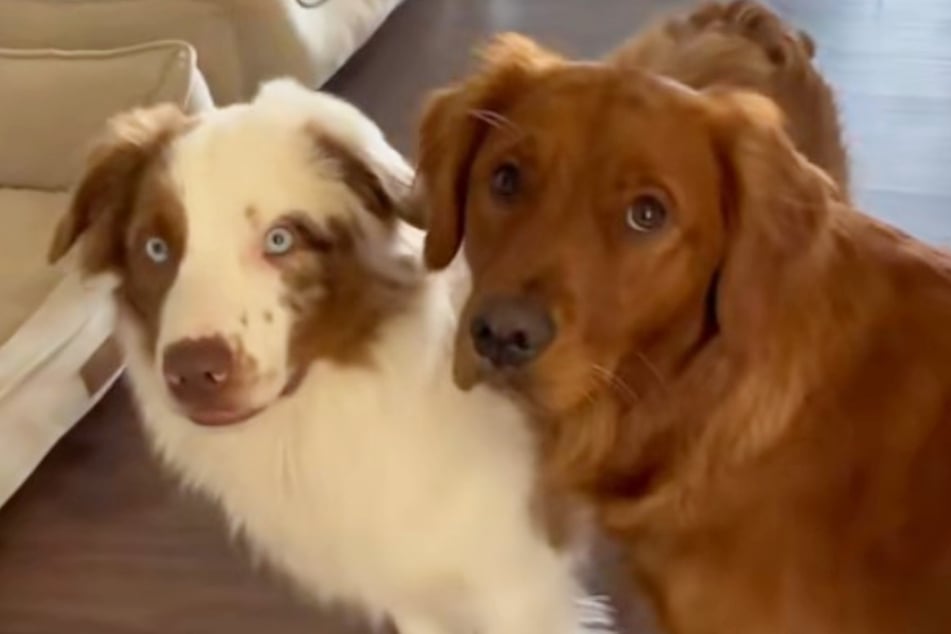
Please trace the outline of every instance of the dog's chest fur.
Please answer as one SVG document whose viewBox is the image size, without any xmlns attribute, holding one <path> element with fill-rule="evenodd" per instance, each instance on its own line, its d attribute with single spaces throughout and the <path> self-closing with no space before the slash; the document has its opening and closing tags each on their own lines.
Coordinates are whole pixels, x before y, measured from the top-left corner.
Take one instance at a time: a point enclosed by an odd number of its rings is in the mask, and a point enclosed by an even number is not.
<svg viewBox="0 0 951 634">
<path fill-rule="evenodd" d="M 161 455 L 191 486 L 217 499 L 230 522 L 265 559 L 328 599 L 359 600 L 369 609 L 414 601 L 413 593 L 464 591 L 467 580 L 459 576 L 482 565 L 520 541 L 542 539 L 528 520 L 534 465 L 531 443 L 520 415 L 512 405 L 488 391 L 465 393 L 455 390 L 447 367 L 454 317 L 442 279 L 430 280 L 407 312 L 385 323 L 374 349 L 372 366 L 344 368 L 317 361 L 296 394 L 281 400 L 250 422 L 227 428 L 200 428 L 170 410 L 155 371 L 136 345 L 134 327 L 126 324 L 123 334 L 131 378 L 148 431 Z M 518 552 L 510 554 L 517 567 Z"/>
</svg>

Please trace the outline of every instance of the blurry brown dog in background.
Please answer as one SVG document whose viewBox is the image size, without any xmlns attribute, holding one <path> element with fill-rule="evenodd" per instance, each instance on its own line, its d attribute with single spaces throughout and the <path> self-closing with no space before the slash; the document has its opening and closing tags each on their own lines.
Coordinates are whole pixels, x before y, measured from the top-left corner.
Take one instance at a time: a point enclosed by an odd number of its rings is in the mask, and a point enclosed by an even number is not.
<svg viewBox="0 0 951 634">
<path fill-rule="evenodd" d="M 662 21 L 622 46 L 607 61 L 623 68 L 639 69 L 669 77 L 696 89 L 718 86 L 752 90 L 773 99 L 783 111 L 786 130 L 796 147 L 814 163 L 824 169 L 844 190 L 848 189 L 848 160 L 833 92 L 812 62 L 816 49 L 812 38 L 803 31 L 793 28 L 759 3 L 742 1 L 725 4 L 707 3 L 691 13 Z"/>
<path fill-rule="evenodd" d="M 572 63 L 518 35 L 499 38 L 486 50 L 482 70 L 433 97 L 421 127 L 420 173 L 431 215 L 425 255 L 431 268 L 447 267 L 461 246 L 474 278 L 456 344 L 456 382 L 464 387 L 484 382 L 511 393 L 536 413 L 547 492 L 562 502 L 576 493 L 595 505 L 603 525 L 624 544 L 633 574 L 645 584 L 662 623 L 674 634 L 946 634 L 951 631 L 951 292 L 951 258 L 856 212 L 847 204 L 846 162 L 832 95 L 811 63 L 812 43 L 758 4 L 710 5 L 653 29 L 604 62 Z"/>
</svg>

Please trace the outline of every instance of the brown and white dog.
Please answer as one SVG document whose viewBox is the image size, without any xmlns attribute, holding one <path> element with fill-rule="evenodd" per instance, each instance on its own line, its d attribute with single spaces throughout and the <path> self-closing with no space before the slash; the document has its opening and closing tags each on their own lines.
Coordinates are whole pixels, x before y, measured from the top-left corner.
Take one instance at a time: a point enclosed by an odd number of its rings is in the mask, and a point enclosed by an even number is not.
<svg viewBox="0 0 951 634">
<path fill-rule="evenodd" d="M 739 2 L 701 8 L 698 31 L 690 19 L 659 39 L 664 55 L 623 54 L 602 62 L 574 63 L 517 36 L 497 40 L 480 71 L 432 99 L 422 125 L 420 171 L 432 214 L 426 249 L 430 266 L 442 267 L 461 249 L 471 269 L 473 290 L 463 315 L 456 351 L 456 378 L 462 386 L 490 383 L 532 405 L 551 486 L 592 502 L 604 526 L 623 544 L 633 574 L 643 581 L 668 632 L 675 634 L 948 634 L 951 624 L 951 257 L 858 212 L 847 203 L 834 106 L 808 107 L 824 90 L 809 63 L 809 48 L 763 6 Z M 762 48 L 752 60 L 714 56 L 704 70 L 703 42 L 717 50 Z M 672 69 L 680 69 L 699 91 L 671 79 Z M 677 64 L 678 50 L 696 65 Z"/>
<path fill-rule="evenodd" d="M 403 222 L 412 171 L 371 121 L 343 101 L 282 81 L 268 84 L 254 101 L 190 119 L 169 106 L 118 116 L 94 155 L 52 245 L 52 259 L 61 258 L 82 236 L 81 265 L 86 273 L 116 276 L 121 340 L 145 426 L 164 460 L 190 485 L 220 503 L 230 523 L 264 558 L 318 598 L 359 605 L 372 616 L 391 615 L 402 633 L 565 634 L 577 631 L 580 615 L 570 550 L 552 547 L 536 509 L 535 450 L 522 414 L 504 398 L 487 390 L 462 393 L 452 383 L 448 369 L 456 317 L 450 298 L 450 277 L 422 275 L 420 232 Z"/>
</svg>

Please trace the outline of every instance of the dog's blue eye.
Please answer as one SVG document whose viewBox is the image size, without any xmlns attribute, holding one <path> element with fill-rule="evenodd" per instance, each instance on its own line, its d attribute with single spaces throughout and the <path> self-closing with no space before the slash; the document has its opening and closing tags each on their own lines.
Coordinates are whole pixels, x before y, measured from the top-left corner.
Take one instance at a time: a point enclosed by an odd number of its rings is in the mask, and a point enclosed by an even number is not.
<svg viewBox="0 0 951 634">
<path fill-rule="evenodd" d="M 145 244 L 145 251 L 150 260 L 158 264 L 166 262 L 169 257 L 169 249 L 168 245 L 163 239 L 156 237 L 150 237 Z"/>
<path fill-rule="evenodd" d="M 293 248 L 295 239 L 292 231 L 286 227 L 279 226 L 271 229 L 266 233 L 264 248 L 266 254 L 276 256 L 283 255 L 289 252 Z"/>
</svg>

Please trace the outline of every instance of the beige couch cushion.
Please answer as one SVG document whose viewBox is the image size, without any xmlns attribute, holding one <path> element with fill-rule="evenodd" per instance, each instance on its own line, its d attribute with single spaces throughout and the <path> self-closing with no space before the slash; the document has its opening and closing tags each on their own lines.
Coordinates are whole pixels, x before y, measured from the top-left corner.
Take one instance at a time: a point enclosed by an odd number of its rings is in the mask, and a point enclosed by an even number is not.
<svg viewBox="0 0 951 634">
<path fill-rule="evenodd" d="M 110 115 L 134 106 L 169 101 L 193 109 L 210 104 L 210 97 L 200 75 L 195 70 L 196 61 L 193 49 L 185 43 L 169 41 L 107 51 L 68 52 L 53 50 L 0 50 L 0 84 L 4 97 L 0 102 L 0 186 L 53 190 L 68 189 L 81 166 L 90 141 Z"/>
<path fill-rule="evenodd" d="M 66 50 L 103 50 L 136 45 L 158 40 L 175 40 L 187 42 L 198 51 L 203 73 L 218 103 L 239 99 L 246 92 L 241 67 L 241 55 L 236 45 L 229 4 L 235 0 L 212 2 L 200 0 L 0 0 L 0 47 L 19 49 L 56 48 Z M 269 4 L 271 0 L 252 0 Z"/>
</svg>

